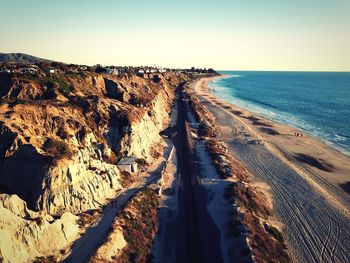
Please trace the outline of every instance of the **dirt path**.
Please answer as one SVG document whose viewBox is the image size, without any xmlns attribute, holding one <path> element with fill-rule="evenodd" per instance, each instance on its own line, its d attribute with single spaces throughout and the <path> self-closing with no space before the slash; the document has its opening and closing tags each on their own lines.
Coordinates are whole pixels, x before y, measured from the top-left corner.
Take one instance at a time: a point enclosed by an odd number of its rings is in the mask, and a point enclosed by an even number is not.
<svg viewBox="0 0 350 263">
<path fill-rule="evenodd" d="M 113 206 L 110 202 L 104 209 L 101 218 L 90 227 L 87 230 L 74 244 L 70 254 L 65 259 L 63 262 L 70 263 L 79 263 L 87 262 L 90 257 L 97 249 L 106 238 L 115 219 L 115 218 L 128 201 L 139 191 L 159 179 L 161 169 L 164 162 L 160 160 L 152 165 L 146 174 L 142 174 L 139 179 L 127 188 L 124 189 L 113 201 Z M 170 148 L 168 146 L 163 152 L 169 152 Z"/>
<path fill-rule="evenodd" d="M 253 144 L 254 138 L 249 129 L 233 118 L 232 113 L 227 111 L 220 105 L 216 102 L 200 96 L 201 100 L 214 115 L 216 117 L 222 133 L 221 139 L 225 141 L 231 152 L 247 165 L 250 170 L 256 177 L 255 179 L 266 183 L 270 186 L 274 205 L 274 212 L 276 216 L 281 222 L 285 224 L 285 233 L 292 258 L 296 262 L 350 262 L 350 223 L 349 218 L 336 207 L 303 177 L 268 149 L 265 145 L 257 144 Z M 350 204 L 349 199 L 343 194 L 337 196 L 346 204 Z M 332 191 L 331 187 L 326 191 Z"/>
</svg>

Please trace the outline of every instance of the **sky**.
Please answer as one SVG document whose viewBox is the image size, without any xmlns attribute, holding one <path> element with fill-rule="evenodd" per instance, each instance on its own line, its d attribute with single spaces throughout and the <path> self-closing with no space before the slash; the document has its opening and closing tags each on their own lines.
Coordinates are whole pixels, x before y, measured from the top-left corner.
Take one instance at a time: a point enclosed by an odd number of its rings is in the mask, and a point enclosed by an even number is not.
<svg viewBox="0 0 350 263">
<path fill-rule="evenodd" d="M 0 0 L 0 53 L 20 52 L 63 62 L 92 65 L 99 63 L 105 65 L 154 65 L 177 68 L 190 67 L 212 67 L 219 70 L 287 70 L 310 71 L 350 71 L 350 0 L 200 0 L 150 0 L 146 1 L 130 0 Z"/>
</svg>

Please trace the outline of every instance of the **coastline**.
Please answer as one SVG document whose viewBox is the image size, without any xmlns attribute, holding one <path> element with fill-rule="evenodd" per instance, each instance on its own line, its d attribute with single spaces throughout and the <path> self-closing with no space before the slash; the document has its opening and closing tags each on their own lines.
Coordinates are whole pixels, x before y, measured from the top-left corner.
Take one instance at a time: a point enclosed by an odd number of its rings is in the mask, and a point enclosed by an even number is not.
<svg viewBox="0 0 350 263">
<path fill-rule="evenodd" d="M 340 145 L 335 142 L 331 140 L 325 135 L 321 137 L 322 132 L 317 132 L 315 133 L 311 130 L 314 130 L 316 126 L 309 126 L 308 122 L 303 121 L 296 123 L 285 121 L 284 117 L 280 118 L 267 115 L 261 110 L 254 111 L 253 109 L 250 109 L 248 105 L 237 104 L 233 101 L 231 101 L 220 94 L 220 91 L 216 90 L 213 85 L 215 85 L 216 80 L 228 79 L 232 78 L 238 75 L 232 74 L 223 74 L 220 78 L 209 81 L 208 85 L 209 87 L 209 91 L 215 96 L 234 105 L 239 108 L 244 109 L 250 112 L 255 115 L 259 116 L 274 123 L 275 123 L 291 127 L 297 129 L 301 133 L 307 133 L 311 137 L 319 141 L 323 142 L 330 147 L 344 154 L 350 158 L 350 149 L 345 148 L 344 145 Z M 305 126 L 309 127 L 309 129 L 304 127 Z M 310 130 L 310 127 L 314 127 L 312 128 Z M 337 135 L 334 136 L 337 137 Z"/>
<path fill-rule="evenodd" d="M 211 92 L 209 83 L 220 78 L 228 78 L 227 74 L 217 77 L 209 78 L 196 82 L 192 87 L 194 92 L 208 101 L 219 107 L 230 115 L 250 132 L 252 137 L 252 141 L 256 140 L 256 144 L 260 141 L 271 151 L 290 165 L 300 173 L 310 172 L 318 175 L 335 185 L 340 186 L 350 182 L 350 156 L 331 146 L 325 142 L 294 127 L 276 122 L 237 106 L 227 101 L 220 98 Z M 241 133 L 236 131 L 236 135 L 238 138 Z M 303 134 L 302 136 L 295 136 L 296 133 Z"/>
<path fill-rule="evenodd" d="M 350 157 L 324 143 L 306 134 L 301 137 L 294 134 L 302 132 L 296 128 L 271 121 L 232 104 L 216 96 L 210 92 L 209 81 L 226 76 L 215 77 L 196 80 L 189 85 L 189 89 L 214 116 L 220 131 L 218 138 L 226 144 L 230 153 L 244 163 L 252 174 L 251 183 L 262 189 L 267 196 L 272 199 L 273 213 L 271 220 L 276 220 L 280 222 L 280 227 L 286 235 L 288 249 L 292 259 L 298 262 L 305 262 L 311 259 L 315 261 L 332 261 L 336 259 L 341 261 L 348 257 L 347 252 L 350 248 L 345 241 L 350 234 L 350 194 L 340 187 L 350 181 Z"/>
</svg>

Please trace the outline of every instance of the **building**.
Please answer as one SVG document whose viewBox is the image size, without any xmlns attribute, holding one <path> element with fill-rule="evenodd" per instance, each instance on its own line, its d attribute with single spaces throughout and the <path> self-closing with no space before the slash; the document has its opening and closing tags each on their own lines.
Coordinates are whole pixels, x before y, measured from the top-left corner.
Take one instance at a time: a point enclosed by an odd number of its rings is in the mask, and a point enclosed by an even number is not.
<svg viewBox="0 0 350 263">
<path fill-rule="evenodd" d="M 56 73 L 56 69 L 52 68 L 51 68 L 47 70 L 47 73 L 51 74 L 55 74 Z"/>
<path fill-rule="evenodd" d="M 106 68 L 106 73 L 109 74 L 114 75 L 118 75 L 118 69 L 112 68 Z"/>
<path fill-rule="evenodd" d="M 22 68 L 21 72 L 22 74 L 29 73 L 34 75 L 35 74 L 39 71 L 38 70 L 36 67 L 29 67 L 25 68 Z"/>
<path fill-rule="evenodd" d="M 130 173 L 137 173 L 138 167 L 138 166 L 136 162 L 136 158 L 134 157 L 124 157 L 126 158 L 122 158 L 117 164 L 118 167 L 125 171 L 126 171 Z"/>
</svg>

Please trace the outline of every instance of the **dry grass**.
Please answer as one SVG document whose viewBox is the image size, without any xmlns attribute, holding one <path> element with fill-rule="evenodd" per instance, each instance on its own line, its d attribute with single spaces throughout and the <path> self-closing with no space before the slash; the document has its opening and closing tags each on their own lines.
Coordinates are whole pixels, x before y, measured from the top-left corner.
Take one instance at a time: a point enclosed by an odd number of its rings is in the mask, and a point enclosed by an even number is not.
<svg viewBox="0 0 350 263">
<path fill-rule="evenodd" d="M 258 217 L 253 214 L 249 213 L 245 213 L 243 222 L 249 230 L 249 234 L 250 244 L 253 250 L 253 253 L 257 261 L 265 263 L 272 262 L 276 263 L 283 262 L 290 262 L 289 257 L 285 249 L 286 247 L 283 238 L 281 240 L 281 234 L 276 228 L 274 232 L 269 231 L 262 225 L 261 221 Z"/>
<path fill-rule="evenodd" d="M 120 255 L 115 260 L 115 262 L 146 262 L 149 260 L 151 247 L 156 234 L 157 226 L 158 198 L 154 190 L 147 188 L 138 194 L 125 208 L 119 217 L 118 224 L 113 227 L 122 227 L 124 237 L 127 243 L 127 245 L 122 251 Z"/>
<path fill-rule="evenodd" d="M 125 188 L 126 188 L 131 185 L 134 181 L 134 177 L 129 173 L 127 171 L 121 170 L 120 173 L 120 182 L 124 189 Z"/>
<path fill-rule="evenodd" d="M 35 258 L 33 262 L 36 263 L 55 263 L 59 261 L 53 256 L 49 256 L 47 257 L 39 257 Z"/>
<path fill-rule="evenodd" d="M 271 213 L 269 204 L 265 195 L 258 188 L 250 186 L 248 181 L 250 176 L 248 170 L 236 159 L 229 154 L 224 144 L 215 140 L 211 139 L 206 142 L 206 148 L 210 155 L 212 162 L 221 178 L 225 179 L 230 177 L 234 177 L 238 180 L 229 185 L 225 190 L 224 198 L 229 201 L 235 203 L 238 207 L 243 216 L 243 220 L 239 219 L 233 220 L 231 217 L 228 221 L 229 228 L 231 229 L 230 233 L 237 237 L 242 235 L 239 225 L 244 224 L 247 230 L 253 254 L 257 262 L 289 262 L 289 258 L 286 249 L 282 233 L 275 228 L 266 224 L 265 223 Z M 241 253 L 249 253 L 249 251 L 244 251 Z"/>
<path fill-rule="evenodd" d="M 96 218 L 95 219 L 92 215 L 85 213 L 81 213 L 79 216 L 78 225 L 79 223 L 80 228 L 84 229 L 89 226 L 94 222 Z"/>
<path fill-rule="evenodd" d="M 210 139 L 206 141 L 206 148 L 217 171 L 221 178 L 224 179 L 235 176 L 238 180 L 247 180 L 248 176 L 248 172 L 246 168 L 238 161 L 229 154 L 226 147 L 223 143 L 217 141 L 217 140 Z"/>
<path fill-rule="evenodd" d="M 112 256 L 113 262 L 123 263 L 130 262 L 149 262 L 150 258 L 150 253 L 153 241 L 155 237 L 157 228 L 158 204 L 158 197 L 154 190 L 150 188 L 145 188 L 139 192 L 132 198 L 118 215 L 110 228 L 110 233 L 104 242 L 104 244 L 112 242 L 112 234 L 121 231 L 126 242 L 126 246 L 114 255 Z M 94 254 L 89 262 L 110 262 L 102 254 Z"/>
<path fill-rule="evenodd" d="M 198 132 L 199 136 L 206 137 L 215 137 L 219 134 L 217 125 L 216 125 L 215 121 L 215 117 L 204 107 L 200 101 L 195 95 L 186 93 L 189 99 L 189 105 L 193 112 L 196 120 L 200 124 Z"/>
<path fill-rule="evenodd" d="M 46 153 L 56 159 L 69 159 L 72 157 L 73 153 L 69 147 L 68 144 L 63 141 L 57 140 L 52 138 L 48 138 L 45 143 L 43 148 Z"/>
</svg>

